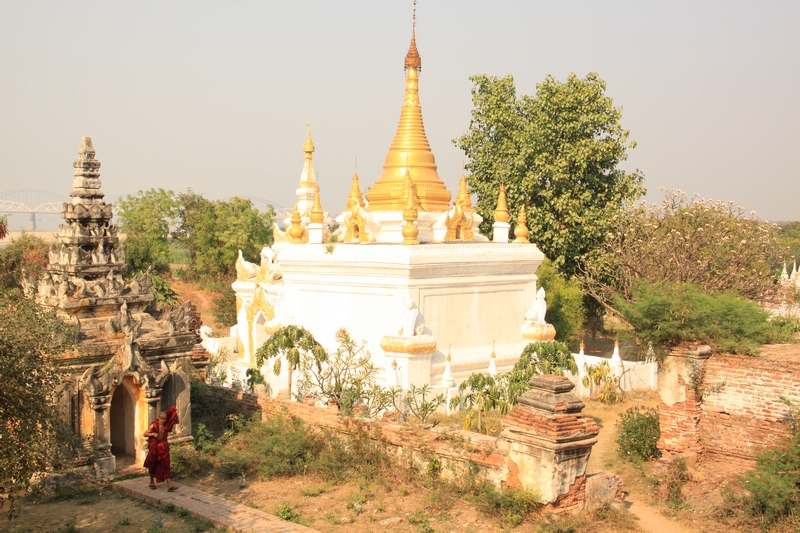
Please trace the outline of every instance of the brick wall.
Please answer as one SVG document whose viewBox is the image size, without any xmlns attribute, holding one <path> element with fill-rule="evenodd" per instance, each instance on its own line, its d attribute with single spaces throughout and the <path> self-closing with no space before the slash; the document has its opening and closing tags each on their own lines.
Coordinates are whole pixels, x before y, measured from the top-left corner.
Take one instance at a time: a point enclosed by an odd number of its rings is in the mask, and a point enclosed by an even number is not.
<svg viewBox="0 0 800 533">
<path fill-rule="evenodd" d="M 703 392 L 702 411 L 699 427 L 700 431 L 700 442 L 704 452 L 719 459 L 738 462 L 748 466 L 752 464 L 753 454 L 758 449 L 775 444 L 785 437 L 788 427 L 786 422 L 787 406 L 780 399 L 781 395 L 800 404 L 800 350 L 792 348 L 769 347 L 761 357 L 737 356 L 715 356 L 709 359 L 705 366 L 702 388 Z"/>
<path fill-rule="evenodd" d="M 662 435 L 658 447 L 666 454 L 696 452 L 702 454 L 707 460 L 720 461 L 751 467 L 755 453 L 758 449 L 778 443 L 787 434 L 788 426 L 786 419 L 788 407 L 779 399 L 783 396 L 800 404 L 800 347 L 796 345 L 765 346 L 760 356 L 745 356 L 714 354 L 709 359 L 697 361 L 702 365 L 698 384 L 685 383 L 684 376 L 677 375 L 678 387 L 685 389 L 685 401 L 667 405 L 662 401 L 659 407 Z M 660 383 L 662 400 L 664 391 Z"/>
</svg>

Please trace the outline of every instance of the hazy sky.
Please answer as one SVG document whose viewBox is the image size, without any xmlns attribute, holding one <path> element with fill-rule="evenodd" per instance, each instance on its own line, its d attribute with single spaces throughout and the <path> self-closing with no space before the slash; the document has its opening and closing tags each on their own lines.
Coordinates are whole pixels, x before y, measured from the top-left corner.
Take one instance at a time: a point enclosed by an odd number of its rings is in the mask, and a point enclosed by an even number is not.
<svg viewBox="0 0 800 533">
<path fill-rule="evenodd" d="M 376 182 L 397 125 L 404 92 L 403 62 L 411 31 L 412 0 L 318 1 L 237 1 L 101 2 L 24 0 L 0 5 L 0 192 L 23 188 L 44 189 L 67 196 L 71 188 L 72 166 L 82 135 L 93 137 L 107 201 L 154 186 L 182 191 L 190 187 L 212 199 L 251 195 L 291 207 L 302 169 L 306 122 L 310 115 L 323 208 L 338 213 L 344 208 L 356 157 L 363 189 Z M 644 171 L 650 201 L 660 200 L 659 187 L 676 188 L 716 199 L 731 200 L 769 220 L 800 220 L 800 2 L 672 1 L 668 2 L 420 0 L 417 12 L 417 41 L 423 63 L 420 92 L 426 129 L 443 181 L 456 193 L 464 155 L 450 141 L 467 131 L 472 106 L 470 74 L 514 75 L 519 94 L 532 94 L 548 73 L 563 81 L 569 73 L 598 72 L 607 83 L 607 94 L 623 109 L 622 122 L 638 143 L 625 166 Z"/>
</svg>

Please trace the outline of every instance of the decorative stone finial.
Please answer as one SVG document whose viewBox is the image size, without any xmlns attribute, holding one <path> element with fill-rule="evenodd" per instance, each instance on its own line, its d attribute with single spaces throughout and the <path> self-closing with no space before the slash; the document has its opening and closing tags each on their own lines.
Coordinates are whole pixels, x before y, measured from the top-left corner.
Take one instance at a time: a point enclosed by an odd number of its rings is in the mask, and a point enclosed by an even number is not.
<svg viewBox="0 0 800 533">
<path fill-rule="evenodd" d="M 305 230 L 302 225 L 302 220 L 296 203 L 291 218 L 291 227 L 288 228 L 287 233 L 293 244 L 302 244 L 305 234 Z"/>
<path fill-rule="evenodd" d="M 509 220 L 509 214 L 507 205 L 506 196 L 505 185 L 501 182 L 496 208 L 494 212 L 494 218 L 495 222 L 500 222 L 507 223 Z"/>
<path fill-rule="evenodd" d="M 520 211 L 520 215 L 518 219 L 517 224 L 514 230 L 515 239 L 512 243 L 529 243 L 528 237 L 529 231 L 527 227 L 527 220 L 525 210 L 525 206 L 523 205 Z"/>
</svg>

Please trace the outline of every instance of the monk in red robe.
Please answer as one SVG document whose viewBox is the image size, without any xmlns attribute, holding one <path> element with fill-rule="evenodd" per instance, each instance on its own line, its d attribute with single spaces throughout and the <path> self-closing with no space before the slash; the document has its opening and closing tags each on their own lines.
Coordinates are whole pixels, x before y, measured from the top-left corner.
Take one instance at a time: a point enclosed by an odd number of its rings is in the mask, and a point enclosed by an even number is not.
<svg viewBox="0 0 800 533">
<path fill-rule="evenodd" d="M 150 474 L 150 488 L 156 490 L 156 484 L 166 480 L 168 487 L 168 491 L 175 491 L 178 487 L 171 484 L 170 461 L 170 448 L 168 440 L 168 434 L 178 422 L 177 408 L 173 406 L 159 414 L 158 419 L 151 424 L 143 436 L 148 439 L 148 453 L 144 463 Z"/>
</svg>

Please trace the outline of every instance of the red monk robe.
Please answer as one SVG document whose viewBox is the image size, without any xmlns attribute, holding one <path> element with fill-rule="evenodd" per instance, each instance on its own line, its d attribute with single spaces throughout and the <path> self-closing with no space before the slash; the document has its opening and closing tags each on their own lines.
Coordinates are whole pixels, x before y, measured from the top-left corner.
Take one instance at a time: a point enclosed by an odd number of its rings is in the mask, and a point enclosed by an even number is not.
<svg viewBox="0 0 800 533">
<path fill-rule="evenodd" d="M 153 481 L 161 483 L 166 480 L 170 486 L 170 448 L 168 440 L 168 434 L 178 422 L 178 415 L 176 407 L 172 406 L 160 415 L 158 419 L 151 424 L 145 434 L 148 438 L 148 453 L 143 466 L 149 470 L 151 479 L 151 488 L 155 488 Z"/>
</svg>

